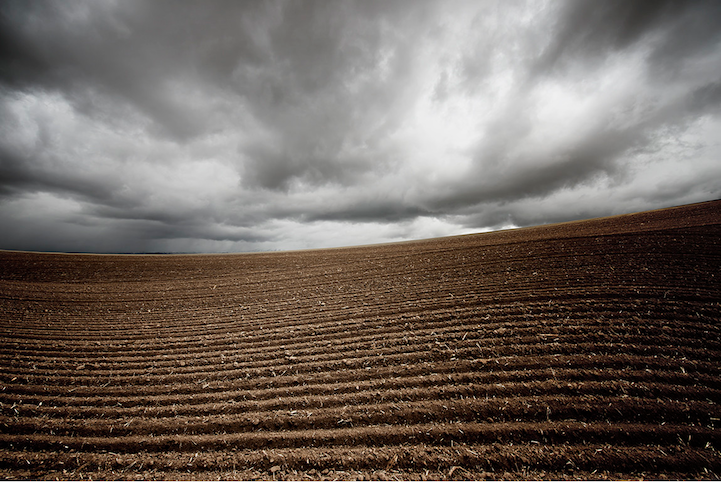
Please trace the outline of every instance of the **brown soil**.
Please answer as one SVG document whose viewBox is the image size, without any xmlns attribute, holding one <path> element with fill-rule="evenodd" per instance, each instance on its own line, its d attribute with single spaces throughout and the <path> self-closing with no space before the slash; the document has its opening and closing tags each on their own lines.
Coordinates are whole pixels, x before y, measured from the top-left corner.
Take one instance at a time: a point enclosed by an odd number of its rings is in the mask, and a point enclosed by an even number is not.
<svg viewBox="0 0 721 482">
<path fill-rule="evenodd" d="M 588 479 L 625 478 L 718 479 L 721 475 L 721 376 L 721 201 L 637 214 L 494 233 L 344 249 L 232 255 L 111 256 L 0 252 L 0 476 L 7 478 L 59 479 Z"/>
</svg>

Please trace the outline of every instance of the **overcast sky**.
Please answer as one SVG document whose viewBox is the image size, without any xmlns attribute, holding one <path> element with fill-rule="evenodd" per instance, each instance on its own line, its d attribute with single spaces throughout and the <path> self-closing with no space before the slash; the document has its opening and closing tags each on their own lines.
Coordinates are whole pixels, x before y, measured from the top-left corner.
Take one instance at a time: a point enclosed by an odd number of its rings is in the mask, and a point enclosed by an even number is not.
<svg viewBox="0 0 721 482">
<path fill-rule="evenodd" d="M 228 252 L 316 248 L 425 238 L 618 214 L 721 198 L 721 2 L 648 0 L 496 1 L 142 1 L 0 1 L 0 249 L 107 252 Z"/>
</svg>

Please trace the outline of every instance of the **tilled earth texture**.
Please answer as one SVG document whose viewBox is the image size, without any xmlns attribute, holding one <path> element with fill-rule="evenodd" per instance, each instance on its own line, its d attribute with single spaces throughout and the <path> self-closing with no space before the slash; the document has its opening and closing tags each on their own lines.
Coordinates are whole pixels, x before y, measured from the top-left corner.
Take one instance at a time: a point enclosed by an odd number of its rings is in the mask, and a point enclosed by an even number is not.
<svg viewBox="0 0 721 482">
<path fill-rule="evenodd" d="M 0 252 L 0 476 L 7 478 L 59 479 L 569 479 L 644 478 L 719 479 L 721 468 L 721 202 L 710 202 L 638 214 L 483 234 L 353 248 L 233 255 L 78 255 Z"/>
</svg>

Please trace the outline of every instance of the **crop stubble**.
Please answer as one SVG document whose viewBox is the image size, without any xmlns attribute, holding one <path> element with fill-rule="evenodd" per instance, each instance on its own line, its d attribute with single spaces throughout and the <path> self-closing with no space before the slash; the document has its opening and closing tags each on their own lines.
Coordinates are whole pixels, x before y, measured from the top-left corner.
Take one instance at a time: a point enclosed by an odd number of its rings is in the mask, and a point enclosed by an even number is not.
<svg viewBox="0 0 721 482">
<path fill-rule="evenodd" d="M 566 478 L 645 477 L 719 478 L 721 328 L 721 201 L 631 215 L 494 233 L 354 248 L 231 255 L 123 256 L 0 252 L 0 409 L 0 475 L 14 478 L 374 478 Z"/>
</svg>

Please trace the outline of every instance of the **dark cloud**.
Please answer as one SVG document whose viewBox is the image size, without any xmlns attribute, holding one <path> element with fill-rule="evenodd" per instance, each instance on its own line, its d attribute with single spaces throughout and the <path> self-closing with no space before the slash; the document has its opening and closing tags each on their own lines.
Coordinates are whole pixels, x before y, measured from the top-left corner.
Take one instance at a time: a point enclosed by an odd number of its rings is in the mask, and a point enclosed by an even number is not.
<svg viewBox="0 0 721 482">
<path fill-rule="evenodd" d="M 558 15 L 556 31 L 549 45 L 534 67 L 534 73 L 575 66 L 579 63 L 592 64 L 604 61 L 607 57 L 645 42 L 650 51 L 649 60 L 652 66 L 674 69 L 681 63 L 707 49 L 713 49 L 721 37 L 718 27 L 721 16 L 721 5 L 713 0 L 637 0 L 633 1 L 613 0 L 598 2 L 591 0 L 580 0 L 571 2 L 559 3 L 560 11 Z"/>
<path fill-rule="evenodd" d="M 435 213 L 419 207 L 402 203 L 395 199 L 378 199 L 374 200 L 362 199 L 358 202 L 350 203 L 345 202 L 338 206 L 327 206 L 325 210 L 319 209 L 310 215 L 302 215 L 303 220 L 310 221 L 322 220 L 329 221 L 370 222 L 378 221 L 391 223 L 413 219 L 424 216 L 433 216 Z"/>
<path fill-rule="evenodd" d="M 399 1 L 318 2 L 154 1 L 6 1 L 0 4 L 0 220 L 4 227 L 0 248 L 108 251 L 224 251 L 301 248 L 436 236 L 509 225 L 537 224 L 716 198 L 721 191 L 710 180 L 721 175 L 717 140 L 721 126 L 721 4 L 715 1 L 593 1 L 535 2 Z"/>
<path fill-rule="evenodd" d="M 715 113 L 721 104 L 721 76 L 718 81 L 706 84 L 690 92 L 686 98 L 687 102 L 686 109 L 689 114 L 698 114 Z"/>
</svg>

